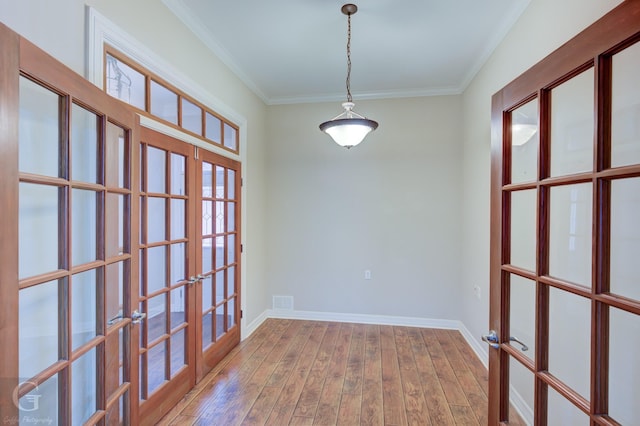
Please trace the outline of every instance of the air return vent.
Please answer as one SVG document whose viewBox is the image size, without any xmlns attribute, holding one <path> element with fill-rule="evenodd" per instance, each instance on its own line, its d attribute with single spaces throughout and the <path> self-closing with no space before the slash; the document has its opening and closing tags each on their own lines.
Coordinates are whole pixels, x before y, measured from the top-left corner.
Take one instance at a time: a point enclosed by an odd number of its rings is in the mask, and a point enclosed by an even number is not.
<svg viewBox="0 0 640 426">
<path fill-rule="evenodd" d="M 293 310 L 294 300 L 293 301 L 293 296 L 273 296 L 273 309 L 276 310 Z"/>
</svg>

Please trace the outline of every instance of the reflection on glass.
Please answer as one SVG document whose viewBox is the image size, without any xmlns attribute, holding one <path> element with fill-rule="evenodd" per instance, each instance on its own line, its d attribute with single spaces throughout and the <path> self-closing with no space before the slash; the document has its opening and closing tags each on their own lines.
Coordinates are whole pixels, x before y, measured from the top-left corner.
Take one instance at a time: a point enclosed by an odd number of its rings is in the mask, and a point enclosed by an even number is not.
<svg viewBox="0 0 640 426">
<path fill-rule="evenodd" d="M 589 300 L 555 288 L 550 288 L 549 329 L 549 372 L 557 377 L 583 396 L 588 399 L 590 386 L 589 380 L 590 376 L 590 340 L 591 304 Z"/>
<path fill-rule="evenodd" d="M 146 179 L 148 193 L 166 193 L 166 151 L 151 146 L 147 146 L 147 168 L 146 166 L 147 174 Z"/>
<path fill-rule="evenodd" d="M 148 343 L 152 342 L 159 337 L 168 332 L 166 324 L 166 294 L 161 294 L 149 299 L 147 305 L 147 314 L 146 325 L 148 328 Z"/>
<path fill-rule="evenodd" d="M 213 328 L 213 316 L 211 312 L 202 316 L 202 347 L 204 351 L 209 346 L 210 346 L 213 341 L 213 336 L 212 332 Z"/>
<path fill-rule="evenodd" d="M 523 342 L 530 348 L 522 353 L 533 360 L 535 356 L 535 317 L 536 295 L 536 283 L 534 281 L 512 274 L 510 276 L 510 334 Z M 516 348 L 521 349 L 517 343 L 512 343 Z"/>
<path fill-rule="evenodd" d="M 510 400 L 521 402 L 518 404 L 519 412 L 526 424 L 533 425 L 534 411 L 534 374 L 518 361 L 509 356 L 509 371 L 510 393 L 511 393 Z M 510 420 L 513 421 L 514 413 L 510 409 Z"/>
<path fill-rule="evenodd" d="M 19 277 L 23 278 L 54 271 L 59 269 L 58 264 L 58 240 L 59 210 L 58 206 L 59 192 L 58 187 L 23 183 L 19 183 Z"/>
<path fill-rule="evenodd" d="M 96 293 L 96 270 L 90 270 L 85 272 L 73 275 L 71 279 L 71 317 L 72 339 L 72 349 L 74 350 L 91 340 L 96 336 L 96 329 L 97 325 L 96 320 L 97 316 Z"/>
<path fill-rule="evenodd" d="M 202 231 L 203 235 L 209 235 L 214 233 L 213 226 L 213 201 L 202 201 Z"/>
<path fill-rule="evenodd" d="M 164 198 L 151 197 L 147 197 L 147 242 L 150 243 L 157 242 L 165 240 L 166 212 L 166 202 Z"/>
<path fill-rule="evenodd" d="M 178 124 L 178 95 L 174 92 L 152 80 L 150 85 L 151 105 L 150 112 L 157 117 L 167 121 L 173 124 Z"/>
<path fill-rule="evenodd" d="M 129 251 L 129 248 L 124 246 L 125 228 L 126 217 L 125 216 L 125 200 L 128 195 L 124 195 L 112 193 L 106 193 L 105 221 L 106 223 L 105 238 L 105 252 L 107 258 L 117 256 Z"/>
<path fill-rule="evenodd" d="M 72 189 L 72 215 L 71 219 L 72 235 L 72 265 L 78 265 L 96 260 L 97 216 L 96 210 L 97 206 L 97 192 L 77 189 Z"/>
<path fill-rule="evenodd" d="M 173 244 L 170 246 L 171 254 L 171 285 L 174 285 L 181 281 L 187 280 L 186 273 L 186 243 L 180 243 L 178 244 Z"/>
<path fill-rule="evenodd" d="M 20 290 L 19 295 L 19 375 L 23 378 L 31 378 L 58 360 L 58 281 L 51 281 Z"/>
<path fill-rule="evenodd" d="M 173 240 L 185 238 L 186 232 L 186 201 L 181 199 L 171 199 L 171 233 L 170 238 Z"/>
<path fill-rule="evenodd" d="M 511 153 L 512 167 L 511 183 L 518 183 L 537 180 L 537 162 L 539 142 L 538 121 L 538 100 L 535 99 L 518 108 L 511 113 L 512 124 L 511 125 Z"/>
<path fill-rule="evenodd" d="M 21 419 L 33 418 L 37 400 L 37 419 L 45 419 L 41 422 L 48 425 L 48 420 L 51 419 L 51 424 L 56 424 L 56 420 L 59 418 L 58 414 L 59 396 L 58 392 L 60 387 L 58 376 L 54 375 L 45 381 L 41 383 L 34 389 L 19 400 L 19 407 L 23 407 L 19 411 L 19 415 Z M 24 421 L 19 424 L 29 424 Z M 11 422 L 6 422 L 6 424 L 11 424 Z"/>
<path fill-rule="evenodd" d="M 186 364 L 186 349 L 186 329 L 182 329 L 177 333 L 171 336 L 171 378 Z"/>
<path fill-rule="evenodd" d="M 532 271 L 536 271 L 536 222 L 537 190 L 532 190 L 516 191 L 511 193 L 511 257 L 510 264 Z"/>
<path fill-rule="evenodd" d="M 71 178 L 77 181 L 81 181 L 93 183 L 98 183 L 97 179 L 98 177 L 97 169 L 98 161 L 97 153 L 98 125 L 98 119 L 95 114 L 73 103 L 72 110 L 71 127 L 71 146 L 72 168 Z"/>
<path fill-rule="evenodd" d="M 612 101 L 611 142 L 612 146 L 611 161 L 613 167 L 636 164 L 640 164 L 640 80 L 638 76 L 638 69 L 640 69 L 640 43 L 637 43 L 613 56 L 612 75 Z"/>
<path fill-rule="evenodd" d="M 128 420 L 128 416 L 125 416 L 125 412 L 127 404 L 126 402 L 128 399 L 128 390 L 123 395 L 115 401 L 112 405 L 107 408 L 106 413 L 106 425 L 122 425 L 129 424 Z"/>
<path fill-rule="evenodd" d="M 592 187 L 590 183 L 555 187 L 551 188 L 550 207 L 549 273 L 552 276 L 573 282 L 587 287 L 591 287 L 592 203 Z"/>
<path fill-rule="evenodd" d="M 171 153 L 171 194 L 176 195 L 186 195 L 186 178 L 185 157 L 179 154 Z"/>
<path fill-rule="evenodd" d="M 235 199 L 235 190 L 236 180 L 235 182 L 236 177 L 236 173 L 235 171 L 231 169 L 227 169 L 227 198 L 232 200 Z"/>
<path fill-rule="evenodd" d="M 203 313 L 205 312 L 213 306 L 212 300 L 213 290 L 213 280 L 211 274 L 202 280 L 202 309 Z"/>
<path fill-rule="evenodd" d="M 163 341 L 150 349 L 147 353 L 147 357 L 148 367 L 147 371 L 148 385 L 148 392 L 150 396 L 165 380 L 166 360 L 166 341 Z"/>
<path fill-rule="evenodd" d="M 209 273 L 212 269 L 212 260 L 213 256 L 212 252 L 213 238 L 204 238 L 202 241 L 202 254 L 203 274 Z"/>
<path fill-rule="evenodd" d="M 237 150 L 237 130 L 228 124 L 226 122 L 224 125 L 224 146 L 229 148 L 233 150 Z"/>
<path fill-rule="evenodd" d="M 126 156 L 127 148 L 124 129 L 108 121 L 106 132 L 106 158 L 104 162 L 106 171 L 106 183 L 108 187 L 116 186 L 120 188 L 129 188 L 130 186 L 127 178 L 128 172 L 128 164 L 125 160 L 129 157 Z"/>
<path fill-rule="evenodd" d="M 72 424 L 84 424 L 95 412 L 97 408 L 97 400 L 96 402 L 97 388 L 96 349 L 95 347 L 72 363 L 71 369 L 72 383 L 71 390 Z"/>
<path fill-rule="evenodd" d="M 60 96 L 24 77 L 20 77 L 19 89 L 20 93 L 19 134 L 19 171 L 50 176 L 59 176 L 59 137 L 61 133 L 59 128 L 60 106 Z"/>
<path fill-rule="evenodd" d="M 124 264 L 129 261 L 124 261 L 111 264 L 106 266 L 106 284 L 105 288 L 106 308 L 106 315 L 107 321 L 116 318 L 122 315 L 123 311 L 124 283 Z"/>
<path fill-rule="evenodd" d="M 182 114 L 182 120 L 181 124 L 184 129 L 191 131 L 199 135 L 202 135 L 202 109 L 185 98 L 181 98 Z"/>
<path fill-rule="evenodd" d="M 216 292 L 215 305 L 218 305 L 223 302 L 226 298 L 225 293 L 225 270 L 221 270 L 215 273 L 215 286 Z"/>
<path fill-rule="evenodd" d="M 551 176 L 557 176 L 593 170 L 594 122 L 594 70 L 591 68 L 553 89 L 551 96 Z"/>
<path fill-rule="evenodd" d="M 640 350 L 640 316 L 614 308 L 610 308 L 610 335 L 609 342 L 610 346 L 609 365 L 609 414 L 622 425 L 631 425 L 640 418 L 640 405 L 637 398 L 640 394 L 640 367 L 638 363 L 638 354 Z"/>
<path fill-rule="evenodd" d="M 222 142 L 221 137 L 221 130 L 222 128 L 221 121 L 218 117 L 214 116 L 208 112 L 206 112 L 206 133 L 205 137 L 208 139 L 220 144 Z"/>
<path fill-rule="evenodd" d="M 222 233 L 226 232 L 225 219 L 225 214 L 224 207 L 225 203 L 219 201 L 215 203 L 216 207 L 215 233 Z"/>
<path fill-rule="evenodd" d="M 106 92 L 110 95 L 142 110 L 145 110 L 145 76 L 111 55 L 107 53 L 105 70 L 106 74 Z"/>
<path fill-rule="evenodd" d="M 178 326 L 186 322 L 186 291 L 187 291 L 185 287 L 180 287 L 171 291 L 170 296 L 171 300 L 170 304 L 171 308 L 171 323 L 170 327 L 173 329 Z"/>
<path fill-rule="evenodd" d="M 118 388 L 122 382 L 121 372 L 117 381 L 111 372 L 118 370 L 122 371 L 122 365 L 124 345 L 123 334 L 123 329 L 121 328 L 117 333 L 113 332 L 108 335 L 106 339 L 106 349 L 105 353 L 106 357 L 106 370 L 110 373 L 106 375 L 105 386 L 105 391 L 108 396 L 112 395 Z"/>
<path fill-rule="evenodd" d="M 550 420 L 550 424 L 555 424 L 565 426 L 581 426 L 589 424 L 589 417 L 579 409 L 552 388 L 548 387 L 548 419 Z"/>
<path fill-rule="evenodd" d="M 166 247 L 163 246 L 148 248 L 147 251 L 147 288 L 146 296 L 147 295 L 151 294 L 163 288 L 167 285 L 166 264 Z"/>
<path fill-rule="evenodd" d="M 610 292 L 640 301 L 640 286 L 637 279 L 640 275 L 640 262 L 638 262 L 638 253 L 640 253 L 640 208 L 640 178 L 614 179 L 611 184 L 611 209 L 610 270 Z"/>
<path fill-rule="evenodd" d="M 203 161 L 202 166 L 202 196 L 206 198 L 207 197 L 212 197 L 213 192 L 213 168 L 212 164 Z"/>
</svg>

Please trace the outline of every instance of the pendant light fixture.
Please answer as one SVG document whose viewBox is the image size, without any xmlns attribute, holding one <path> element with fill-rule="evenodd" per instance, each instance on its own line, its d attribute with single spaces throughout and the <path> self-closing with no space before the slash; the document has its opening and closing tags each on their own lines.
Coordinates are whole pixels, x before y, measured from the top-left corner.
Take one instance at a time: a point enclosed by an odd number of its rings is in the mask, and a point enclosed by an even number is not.
<svg viewBox="0 0 640 426">
<path fill-rule="evenodd" d="M 347 75 L 346 79 L 347 99 L 342 105 L 345 111 L 331 120 L 324 122 L 319 126 L 320 130 L 331 136 L 338 145 L 348 148 L 358 145 L 365 137 L 370 132 L 379 127 L 377 122 L 366 118 L 353 111 L 354 105 L 352 98 L 350 87 L 351 65 L 351 16 L 358 11 L 356 4 L 344 4 L 341 9 L 343 14 L 347 15 L 348 19 L 347 58 Z"/>
</svg>

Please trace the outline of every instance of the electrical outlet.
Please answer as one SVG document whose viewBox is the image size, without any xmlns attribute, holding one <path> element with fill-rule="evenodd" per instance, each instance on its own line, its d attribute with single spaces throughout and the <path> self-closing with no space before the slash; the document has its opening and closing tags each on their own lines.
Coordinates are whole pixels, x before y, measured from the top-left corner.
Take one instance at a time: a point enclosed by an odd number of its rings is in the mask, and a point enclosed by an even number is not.
<svg viewBox="0 0 640 426">
<path fill-rule="evenodd" d="M 479 300 L 481 299 L 481 290 L 480 286 L 476 285 L 474 285 L 474 293 L 475 297 Z"/>
<path fill-rule="evenodd" d="M 364 279 L 366 280 L 370 280 L 371 278 L 371 271 L 369 270 L 365 270 L 364 273 Z"/>
</svg>

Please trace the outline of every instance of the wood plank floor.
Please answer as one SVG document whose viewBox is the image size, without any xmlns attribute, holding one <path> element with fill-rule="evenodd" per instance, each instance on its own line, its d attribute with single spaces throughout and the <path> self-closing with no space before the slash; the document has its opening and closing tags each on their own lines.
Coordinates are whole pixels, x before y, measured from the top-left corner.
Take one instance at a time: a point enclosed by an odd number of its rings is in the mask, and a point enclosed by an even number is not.
<svg viewBox="0 0 640 426">
<path fill-rule="evenodd" d="M 178 404 L 159 424 L 164 425 L 436 425 L 487 425 L 487 371 L 459 332 L 450 330 L 293 320 L 269 319 L 237 347 Z M 511 424 L 523 424 L 519 420 Z"/>
</svg>

